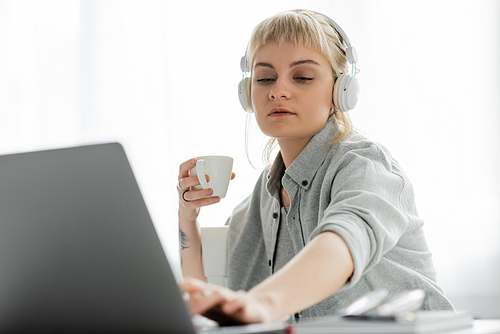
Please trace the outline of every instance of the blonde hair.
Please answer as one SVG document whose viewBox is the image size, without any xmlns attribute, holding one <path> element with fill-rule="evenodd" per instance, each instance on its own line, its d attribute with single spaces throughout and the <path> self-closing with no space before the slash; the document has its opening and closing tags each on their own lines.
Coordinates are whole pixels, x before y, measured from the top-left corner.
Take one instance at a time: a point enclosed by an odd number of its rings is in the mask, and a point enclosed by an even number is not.
<svg viewBox="0 0 500 334">
<path fill-rule="evenodd" d="M 348 62 L 346 57 L 344 41 L 332 24 L 327 16 L 313 11 L 303 10 L 291 10 L 279 13 L 263 21 L 255 27 L 249 42 L 246 53 L 247 67 L 251 73 L 255 55 L 259 48 L 264 45 L 269 41 L 275 41 L 280 45 L 286 42 L 289 42 L 316 50 L 326 58 L 331 66 L 334 82 L 340 74 L 349 72 L 348 67 Z M 334 138 L 330 144 L 333 145 L 340 141 L 353 131 L 353 127 L 352 122 L 348 114 L 334 107 L 334 116 L 338 124 L 339 134 Z M 266 163 L 269 163 L 269 158 L 275 145 L 275 140 L 273 137 L 267 144 L 263 153 Z M 251 96 L 251 83 L 248 87 L 247 96 Z"/>
</svg>

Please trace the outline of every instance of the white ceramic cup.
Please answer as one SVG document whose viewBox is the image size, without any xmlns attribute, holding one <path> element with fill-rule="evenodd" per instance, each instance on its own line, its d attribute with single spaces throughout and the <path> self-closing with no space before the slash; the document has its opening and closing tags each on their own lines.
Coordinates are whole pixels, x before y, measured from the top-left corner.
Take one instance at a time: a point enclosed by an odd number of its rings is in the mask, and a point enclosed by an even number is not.
<svg viewBox="0 0 500 334">
<path fill-rule="evenodd" d="M 203 156 L 197 158 L 196 167 L 192 168 L 190 172 L 192 176 L 197 176 L 200 183 L 200 185 L 194 188 L 198 190 L 211 188 L 215 192 L 211 197 L 220 197 L 221 199 L 225 197 L 229 183 L 231 179 L 233 160 L 233 158 L 225 156 Z M 205 175 L 209 175 L 209 182 L 206 181 Z"/>
</svg>

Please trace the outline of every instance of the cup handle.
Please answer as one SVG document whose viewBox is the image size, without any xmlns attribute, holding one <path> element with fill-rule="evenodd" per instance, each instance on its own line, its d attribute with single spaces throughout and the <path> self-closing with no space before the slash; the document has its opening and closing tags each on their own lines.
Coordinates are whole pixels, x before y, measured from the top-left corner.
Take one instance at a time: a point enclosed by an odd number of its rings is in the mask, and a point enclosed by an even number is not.
<svg viewBox="0 0 500 334">
<path fill-rule="evenodd" d="M 203 168 L 204 162 L 204 160 L 202 159 L 198 159 L 196 163 L 196 170 L 198 179 L 203 189 L 207 189 L 210 188 L 210 187 L 207 182 L 205 177 L 204 166 Z"/>
</svg>

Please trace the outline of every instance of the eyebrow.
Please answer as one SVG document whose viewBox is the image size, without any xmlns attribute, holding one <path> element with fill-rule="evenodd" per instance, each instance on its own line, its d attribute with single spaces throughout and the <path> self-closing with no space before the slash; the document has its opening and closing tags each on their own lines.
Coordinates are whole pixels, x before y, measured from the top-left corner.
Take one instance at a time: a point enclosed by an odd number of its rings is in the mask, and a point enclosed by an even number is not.
<svg viewBox="0 0 500 334">
<path fill-rule="evenodd" d="M 311 64 L 316 65 L 321 67 L 321 65 L 317 62 L 313 60 L 309 59 L 304 59 L 306 60 L 301 60 L 290 63 L 290 68 L 303 64 Z M 272 64 L 264 62 L 257 62 L 254 67 L 259 67 L 257 66 L 272 68 L 270 69 L 275 69 L 275 68 Z"/>
<path fill-rule="evenodd" d="M 305 59 L 307 60 L 301 60 L 293 62 L 290 64 L 290 68 L 296 66 L 303 64 L 311 64 L 316 65 L 321 67 L 321 65 L 317 62 L 313 60 L 309 59 Z"/>
</svg>

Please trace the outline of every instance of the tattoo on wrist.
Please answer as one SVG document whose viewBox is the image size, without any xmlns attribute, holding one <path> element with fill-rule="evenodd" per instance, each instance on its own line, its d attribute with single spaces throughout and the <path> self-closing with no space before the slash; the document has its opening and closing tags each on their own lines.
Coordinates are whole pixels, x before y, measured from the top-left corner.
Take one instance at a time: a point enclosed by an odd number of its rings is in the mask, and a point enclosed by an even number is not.
<svg viewBox="0 0 500 334">
<path fill-rule="evenodd" d="M 185 232 L 182 231 L 182 229 L 179 229 L 179 240 L 181 251 L 190 247 L 187 245 L 188 239 L 185 233 Z"/>
</svg>

